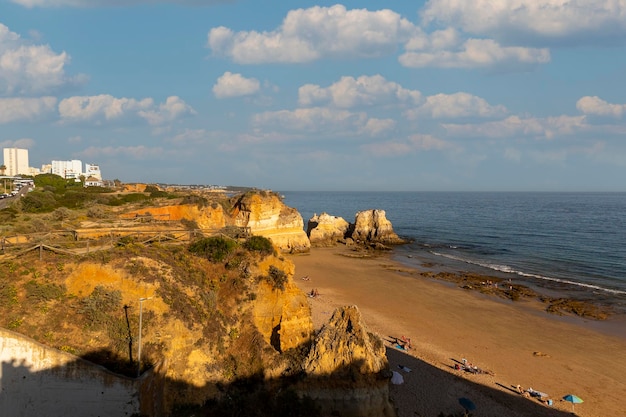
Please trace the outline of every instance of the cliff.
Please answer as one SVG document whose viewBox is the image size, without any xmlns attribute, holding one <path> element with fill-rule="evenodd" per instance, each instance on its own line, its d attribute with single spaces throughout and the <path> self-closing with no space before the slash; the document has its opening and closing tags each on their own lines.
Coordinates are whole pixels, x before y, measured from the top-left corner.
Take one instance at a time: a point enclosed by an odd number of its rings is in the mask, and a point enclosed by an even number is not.
<svg viewBox="0 0 626 417">
<path fill-rule="evenodd" d="M 310 247 L 310 242 L 304 230 L 304 223 L 302 217 L 296 209 L 287 207 L 275 193 L 269 192 L 263 192 L 257 193 L 249 192 L 235 200 L 231 214 L 236 226 L 249 228 L 252 234 L 267 237 L 282 251 L 295 253 L 308 251 Z"/>
<path fill-rule="evenodd" d="M 193 222 L 203 231 L 217 231 L 229 226 L 241 228 L 252 234 L 269 238 L 278 249 L 283 252 L 307 252 L 310 248 L 310 242 L 304 230 L 304 223 L 302 217 L 296 209 L 287 207 L 275 193 L 268 191 L 249 192 L 229 200 L 222 195 L 212 196 L 220 200 L 211 203 L 204 201 L 189 203 L 180 202 L 173 204 L 143 207 L 139 209 L 130 210 L 121 214 L 120 218 L 128 220 L 135 219 L 166 222 L 170 224 L 182 221 Z"/>
</svg>

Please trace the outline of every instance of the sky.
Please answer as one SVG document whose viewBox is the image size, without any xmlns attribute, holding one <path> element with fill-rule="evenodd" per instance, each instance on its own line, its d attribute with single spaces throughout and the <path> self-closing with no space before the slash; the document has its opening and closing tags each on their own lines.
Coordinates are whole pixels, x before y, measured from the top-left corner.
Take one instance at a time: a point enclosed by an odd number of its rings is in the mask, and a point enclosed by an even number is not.
<svg viewBox="0 0 626 417">
<path fill-rule="evenodd" d="M 0 0 L 0 145 L 29 149 L 29 166 L 38 167 L 53 160 L 76 160 L 99 165 L 104 178 L 129 182 L 234 185 L 288 191 L 626 191 L 626 0 L 504 0 L 354 1 L 334 2 L 289 0 Z"/>
</svg>

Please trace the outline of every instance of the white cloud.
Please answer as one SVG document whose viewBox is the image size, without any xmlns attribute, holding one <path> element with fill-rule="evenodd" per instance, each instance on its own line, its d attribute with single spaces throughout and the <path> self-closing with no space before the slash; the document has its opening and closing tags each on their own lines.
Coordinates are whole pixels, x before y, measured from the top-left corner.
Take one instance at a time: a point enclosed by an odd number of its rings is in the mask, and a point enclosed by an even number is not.
<svg viewBox="0 0 626 417">
<path fill-rule="evenodd" d="M 550 53 L 548 49 L 542 48 L 534 48 L 515 46 L 502 46 L 496 41 L 489 39 L 468 39 L 455 50 L 435 49 L 423 51 L 409 51 L 401 55 L 398 59 L 401 65 L 411 68 L 436 67 L 447 68 L 485 68 L 494 66 L 507 67 L 514 69 L 519 69 L 519 65 L 530 66 L 550 62 Z M 410 44 L 414 48 L 420 45 Z"/>
<path fill-rule="evenodd" d="M 505 115 L 507 111 L 505 107 L 501 105 L 492 106 L 485 99 L 463 92 L 459 92 L 454 94 L 439 94 L 427 97 L 424 104 L 417 108 L 406 111 L 405 116 L 409 119 L 416 119 L 420 117 L 445 118 L 478 117 L 497 117 Z"/>
<path fill-rule="evenodd" d="M 362 148 L 367 152 L 379 156 L 393 156 L 404 155 L 408 153 L 430 151 L 441 151 L 455 148 L 449 143 L 430 134 L 415 134 L 410 136 L 405 140 L 396 140 L 363 145 Z"/>
<path fill-rule="evenodd" d="M 366 133 L 371 136 L 377 136 L 381 134 L 389 131 L 393 129 L 396 125 L 396 121 L 389 119 L 382 119 L 372 118 L 368 119 L 365 125 L 362 130 L 365 134 Z"/>
<path fill-rule="evenodd" d="M 335 107 L 346 108 L 361 106 L 367 106 L 402 103 L 415 104 L 419 103 L 422 94 L 418 91 L 406 89 L 394 82 L 388 81 L 382 75 L 362 76 L 356 78 L 345 76 L 327 88 L 312 84 L 308 84 L 299 88 L 298 101 L 301 106 L 308 106 L 329 103 Z"/>
<path fill-rule="evenodd" d="M 562 116 L 543 118 L 527 118 L 523 119 L 518 116 L 511 116 L 503 120 L 478 124 L 444 124 L 443 126 L 452 136 L 467 137 L 500 138 L 527 137 L 538 139 L 553 139 L 560 136 L 570 135 L 577 132 L 589 129 L 585 116 L 568 116 L 564 115 Z"/>
<path fill-rule="evenodd" d="M 175 96 L 168 97 L 166 101 L 155 108 L 153 98 L 146 98 L 139 100 L 128 98 L 118 98 L 108 95 L 100 95 L 96 96 L 76 96 L 62 100 L 59 104 L 59 112 L 63 123 L 78 122 L 87 122 L 100 124 L 139 117 L 147 120 L 149 124 L 156 125 L 172 121 L 186 114 L 192 114 L 196 112 L 182 100 Z"/>
<path fill-rule="evenodd" d="M 66 86 L 79 83 L 84 80 L 84 75 L 73 78 L 69 77 L 65 74 L 65 68 L 71 59 L 66 52 L 56 53 L 47 45 L 32 45 L 17 34 L 10 31 L 8 27 L 0 23 L 0 94 L 17 95 L 45 94 Z"/>
<path fill-rule="evenodd" d="M 216 98 L 225 98 L 238 97 L 255 94 L 260 90 L 260 82 L 254 78 L 246 78 L 237 73 L 226 72 L 218 78 L 216 83 L 213 87 L 213 92 Z"/>
<path fill-rule="evenodd" d="M 596 96 L 585 96 L 578 100 L 576 104 L 577 109 L 583 113 L 592 115 L 607 116 L 612 116 L 616 118 L 621 118 L 623 114 L 626 114 L 626 104 L 612 104 L 605 101 Z"/>
<path fill-rule="evenodd" d="M 424 22 L 456 27 L 468 33 L 483 35 L 503 40 L 533 41 L 544 44 L 551 40 L 566 40 L 571 37 L 587 43 L 599 38 L 606 40 L 616 36 L 626 36 L 626 0 L 504 0 L 500 1 L 486 0 L 429 0 L 421 13 Z"/>
<path fill-rule="evenodd" d="M 230 57 L 234 62 L 245 64 L 267 63 L 271 62 L 298 63 L 308 62 L 325 57 L 345 58 L 354 57 L 377 57 L 393 54 L 399 43 L 406 42 L 417 29 L 414 25 L 395 12 L 387 9 L 372 11 L 361 9 L 348 10 L 342 5 L 338 4 L 331 7 L 314 7 L 289 11 L 282 24 L 278 29 L 268 32 L 245 31 L 235 32 L 225 27 L 212 28 L 208 35 L 208 45 L 215 55 Z"/>
<path fill-rule="evenodd" d="M 147 120 L 150 125 L 161 125 L 175 120 L 186 115 L 192 115 L 196 114 L 196 111 L 177 96 L 171 96 L 166 99 L 166 102 L 159 105 L 158 109 L 150 110 L 142 110 L 138 112 L 139 116 L 140 116 Z"/>
<path fill-rule="evenodd" d="M 136 4 L 159 4 L 168 3 L 190 5 L 208 5 L 233 2 L 235 0 L 9 0 L 15 3 L 29 8 L 38 7 L 61 7 L 65 6 L 72 7 L 85 7 L 108 6 L 128 6 Z"/>
<path fill-rule="evenodd" d="M 304 108 L 291 111 L 287 110 L 260 113 L 254 116 L 253 121 L 255 125 L 264 126 L 280 126 L 281 128 L 297 132 L 316 133 L 322 132 L 346 135 L 353 135 L 358 132 L 363 130 L 367 124 L 368 119 L 365 113 L 356 113 L 344 110 L 336 110 L 328 108 L 316 107 L 314 108 Z"/>
<path fill-rule="evenodd" d="M 35 120 L 43 115 L 51 113 L 56 110 L 57 99 L 53 97 L 42 97 L 40 98 L 0 98 L 0 124 L 18 121 L 30 121 Z"/>
<path fill-rule="evenodd" d="M 27 149 L 31 149 L 35 146 L 35 142 L 33 139 L 29 138 L 21 138 L 16 140 L 10 141 L 4 141 L 0 143 L 1 147 L 13 147 Z"/>
</svg>

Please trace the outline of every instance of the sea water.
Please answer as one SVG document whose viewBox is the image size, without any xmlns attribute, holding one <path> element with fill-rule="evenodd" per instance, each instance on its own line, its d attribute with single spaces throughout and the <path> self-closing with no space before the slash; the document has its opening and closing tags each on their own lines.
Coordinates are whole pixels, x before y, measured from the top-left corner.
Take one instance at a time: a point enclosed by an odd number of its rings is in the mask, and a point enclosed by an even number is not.
<svg viewBox="0 0 626 417">
<path fill-rule="evenodd" d="M 411 243 L 394 248 L 394 259 L 421 270 L 460 272 L 464 271 L 496 276 L 539 290 L 543 294 L 591 301 L 612 307 L 619 312 L 626 312 L 626 193 L 605 193 L 407 192 L 291 192 L 283 191 L 285 205 L 298 209 L 304 220 L 304 228 L 312 216 L 323 212 L 343 218 L 353 224 L 356 212 L 371 209 L 383 209 L 398 235 L 410 239 Z"/>
</svg>

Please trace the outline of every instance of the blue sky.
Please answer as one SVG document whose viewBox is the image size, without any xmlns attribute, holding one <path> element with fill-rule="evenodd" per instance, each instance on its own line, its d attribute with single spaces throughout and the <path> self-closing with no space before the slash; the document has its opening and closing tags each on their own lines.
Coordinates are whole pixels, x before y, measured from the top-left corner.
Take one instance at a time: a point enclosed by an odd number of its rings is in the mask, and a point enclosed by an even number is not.
<svg viewBox="0 0 626 417">
<path fill-rule="evenodd" d="M 5 147 L 29 148 L 30 166 L 38 167 L 53 160 L 77 159 L 99 165 L 105 178 L 131 182 L 242 185 L 279 190 L 550 191 L 626 191 L 626 0 L 455 0 L 355 2 L 171 0 L 0 0 L 0 143 Z"/>
</svg>

